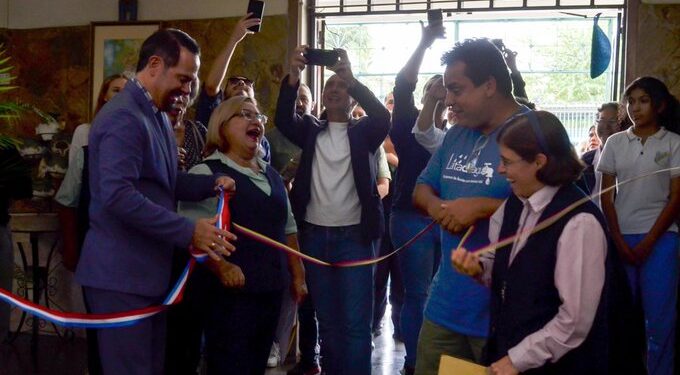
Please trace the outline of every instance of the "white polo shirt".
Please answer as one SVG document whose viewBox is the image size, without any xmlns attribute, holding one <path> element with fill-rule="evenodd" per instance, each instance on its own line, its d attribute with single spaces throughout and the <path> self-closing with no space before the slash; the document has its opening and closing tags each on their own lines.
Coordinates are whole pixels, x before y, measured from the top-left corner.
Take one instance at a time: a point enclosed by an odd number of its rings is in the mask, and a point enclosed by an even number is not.
<svg viewBox="0 0 680 375">
<path fill-rule="evenodd" d="M 610 175 L 616 176 L 617 182 L 623 181 L 663 169 L 675 167 L 680 167 L 680 135 L 667 131 L 663 127 L 642 144 L 641 138 L 634 134 L 631 127 L 627 131 L 616 133 L 608 138 L 597 166 L 597 171 Z M 669 200 L 671 178 L 680 176 L 680 169 L 656 174 L 630 182 L 618 187 L 615 203 L 621 234 L 645 234 L 650 230 Z M 669 227 L 669 231 L 679 231 L 675 223 Z"/>
</svg>

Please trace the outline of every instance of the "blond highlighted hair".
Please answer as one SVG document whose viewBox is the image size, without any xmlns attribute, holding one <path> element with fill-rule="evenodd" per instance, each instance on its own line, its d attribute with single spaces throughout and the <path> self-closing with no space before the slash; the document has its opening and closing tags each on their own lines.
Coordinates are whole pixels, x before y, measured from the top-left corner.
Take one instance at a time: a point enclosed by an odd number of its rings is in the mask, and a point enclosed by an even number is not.
<svg viewBox="0 0 680 375">
<path fill-rule="evenodd" d="M 209 121 L 204 156 L 207 156 L 218 150 L 226 154 L 229 149 L 229 145 L 224 137 L 222 136 L 220 131 L 223 123 L 240 113 L 243 108 L 244 103 L 250 103 L 257 107 L 257 103 L 254 99 L 244 96 L 235 96 L 221 103 L 212 113 Z"/>
</svg>

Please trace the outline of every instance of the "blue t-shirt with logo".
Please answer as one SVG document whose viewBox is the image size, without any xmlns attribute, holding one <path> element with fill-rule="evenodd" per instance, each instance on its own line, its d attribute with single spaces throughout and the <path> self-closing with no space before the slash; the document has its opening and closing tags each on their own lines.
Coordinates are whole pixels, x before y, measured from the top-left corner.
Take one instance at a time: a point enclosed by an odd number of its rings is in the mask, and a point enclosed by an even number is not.
<svg viewBox="0 0 680 375">
<path fill-rule="evenodd" d="M 448 130 L 442 145 L 432 156 L 428 164 L 419 177 L 417 183 L 429 185 L 444 200 L 470 197 L 507 198 L 511 192 L 510 187 L 504 176 L 500 175 L 497 170 L 500 158 L 499 150 L 496 138 L 501 126 L 487 136 L 476 130 L 457 125 Z M 488 336 L 489 318 L 489 304 L 490 290 L 469 277 L 461 274 L 453 269 L 450 261 L 451 251 L 457 247 L 462 236 L 441 230 L 441 260 L 439 269 L 434 277 L 424 314 L 427 319 L 436 324 L 458 333 L 471 336 L 484 337 Z M 474 231 L 463 246 L 470 251 L 488 244 L 488 220 L 476 222 Z"/>
</svg>

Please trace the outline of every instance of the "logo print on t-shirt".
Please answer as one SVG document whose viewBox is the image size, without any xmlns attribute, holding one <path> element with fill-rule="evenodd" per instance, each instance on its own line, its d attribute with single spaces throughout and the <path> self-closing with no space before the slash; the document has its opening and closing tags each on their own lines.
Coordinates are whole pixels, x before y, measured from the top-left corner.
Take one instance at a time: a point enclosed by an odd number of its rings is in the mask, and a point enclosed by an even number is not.
<svg viewBox="0 0 680 375">
<path fill-rule="evenodd" d="M 486 185 L 490 185 L 492 179 L 494 175 L 494 168 L 491 163 L 484 163 L 483 166 L 468 163 L 468 155 L 462 154 L 457 154 L 459 155 L 452 154 L 446 166 L 446 170 L 451 170 L 459 173 L 466 174 L 468 178 L 472 177 L 477 178 L 481 176 L 485 178 L 483 182 Z M 482 180 L 474 181 L 467 179 L 463 180 L 459 178 L 452 178 L 461 182 L 476 183 L 482 183 Z"/>
<path fill-rule="evenodd" d="M 662 167 L 666 168 L 670 166 L 669 161 L 669 159 L 670 153 L 666 151 L 658 151 L 655 156 L 654 160 L 656 164 L 660 165 Z"/>
</svg>

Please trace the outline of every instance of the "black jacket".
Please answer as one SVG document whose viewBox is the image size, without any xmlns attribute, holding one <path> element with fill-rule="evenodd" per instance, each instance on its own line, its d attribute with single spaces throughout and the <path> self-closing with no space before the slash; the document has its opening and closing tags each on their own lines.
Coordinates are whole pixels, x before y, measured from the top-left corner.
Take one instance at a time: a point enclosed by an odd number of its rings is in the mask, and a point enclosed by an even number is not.
<svg viewBox="0 0 680 375">
<path fill-rule="evenodd" d="M 379 238 L 384 228 L 384 222 L 381 202 L 376 185 L 376 151 L 386 137 L 390 129 L 390 114 L 380 101 L 373 95 L 367 87 L 357 82 L 354 86 L 348 89 L 349 94 L 363 107 L 368 115 L 357 120 L 350 120 L 348 130 L 352 168 L 357 192 L 361 206 L 361 225 L 365 240 L 369 241 Z M 303 224 L 307 207 L 311 196 L 311 182 L 312 168 L 317 136 L 327 128 L 328 122 L 309 115 L 300 116 L 295 113 L 295 101 L 297 97 L 298 86 L 293 87 L 288 84 L 287 75 L 282 82 L 275 117 L 275 125 L 290 141 L 302 149 L 301 159 L 290 194 L 292 209 L 298 225 Z"/>
</svg>

